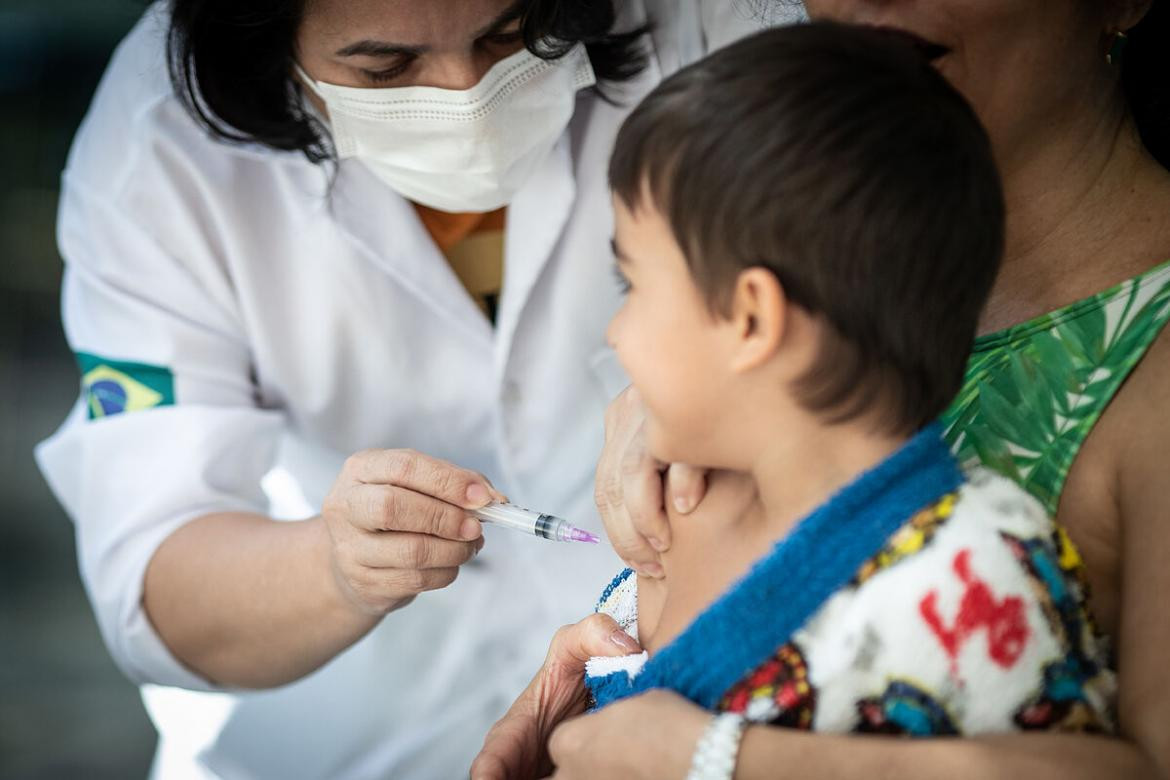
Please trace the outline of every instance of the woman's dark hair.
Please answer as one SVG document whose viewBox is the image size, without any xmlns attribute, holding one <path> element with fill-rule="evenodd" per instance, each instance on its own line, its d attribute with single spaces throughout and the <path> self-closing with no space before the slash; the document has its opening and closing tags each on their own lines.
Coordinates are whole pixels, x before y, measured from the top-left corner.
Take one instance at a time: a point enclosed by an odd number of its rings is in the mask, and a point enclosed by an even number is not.
<svg viewBox="0 0 1170 780">
<path fill-rule="evenodd" d="M 168 45 L 169 70 L 176 92 L 190 113 L 215 136 L 236 142 L 257 142 L 280 150 L 302 151 L 313 163 L 329 159 L 334 155 L 325 129 L 305 110 L 292 77 L 296 36 L 307 0 L 159 0 L 168 3 L 171 11 Z M 521 0 L 521 31 L 527 48 L 542 59 L 556 59 L 566 54 L 576 43 L 584 43 L 599 84 L 628 80 L 643 70 L 647 56 L 641 40 L 649 28 L 643 27 L 624 32 L 614 32 L 616 17 L 613 0 L 596 0 L 586 3 L 555 0 Z"/>
<path fill-rule="evenodd" d="M 931 64 L 939 48 L 904 33 L 823 22 L 770 29 L 735 43 L 667 78 L 634 109 L 618 133 L 608 177 L 615 196 L 634 212 L 649 207 L 664 217 L 684 255 L 691 275 L 713 314 L 726 315 L 738 276 L 747 268 L 765 268 L 778 279 L 788 300 L 825 323 L 815 364 L 793 389 L 806 408 L 839 422 L 867 414 L 887 430 L 908 434 L 931 421 L 946 408 L 961 385 L 978 319 L 999 267 L 1004 243 L 1004 202 L 989 140 L 972 109 Z"/>
<path fill-rule="evenodd" d="M 1127 38 L 1121 53 L 1121 76 L 1124 92 L 1145 146 L 1165 168 L 1170 169 L 1170 2 L 1166 0 L 1154 0 L 1149 10 L 1140 23 L 1126 33 Z"/>
</svg>

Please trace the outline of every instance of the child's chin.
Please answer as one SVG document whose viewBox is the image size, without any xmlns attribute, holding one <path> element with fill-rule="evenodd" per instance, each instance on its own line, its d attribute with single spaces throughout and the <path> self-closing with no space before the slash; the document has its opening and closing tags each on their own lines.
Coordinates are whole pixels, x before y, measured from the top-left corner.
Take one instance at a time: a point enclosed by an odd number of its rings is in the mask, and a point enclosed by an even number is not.
<svg viewBox="0 0 1170 780">
<path fill-rule="evenodd" d="M 669 435 L 665 435 L 658 426 L 651 423 L 647 428 L 647 450 L 651 457 L 662 463 L 691 463 L 689 456 L 693 455 L 683 443 L 674 440 Z"/>
</svg>

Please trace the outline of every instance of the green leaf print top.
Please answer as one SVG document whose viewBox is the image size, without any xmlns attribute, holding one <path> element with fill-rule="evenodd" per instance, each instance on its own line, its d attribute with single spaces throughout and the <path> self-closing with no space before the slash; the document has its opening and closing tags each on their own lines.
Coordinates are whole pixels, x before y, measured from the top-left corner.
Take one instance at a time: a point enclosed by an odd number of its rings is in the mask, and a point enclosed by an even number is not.
<svg viewBox="0 0 1170 780">
<path fill-rule="evenodd" d="M 1095 423 L 1170 317 L 1170 261 L 1106 291 L 1030 321 L 976 339 L 962 390 L 942 418 L 947 438 L 964 465 L 979 462 L 1017 482 L 1037 498 L 1054 514 L 1070 467 Z"/>
</svg>

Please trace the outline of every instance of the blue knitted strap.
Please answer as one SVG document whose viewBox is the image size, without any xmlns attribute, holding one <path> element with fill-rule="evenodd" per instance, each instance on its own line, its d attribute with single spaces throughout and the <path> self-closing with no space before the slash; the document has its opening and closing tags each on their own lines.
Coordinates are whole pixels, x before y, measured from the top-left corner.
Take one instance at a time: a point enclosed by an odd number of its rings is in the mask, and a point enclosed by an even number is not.
<svg viewBox="0 0 1170 780">
<path fill-rule="evenodd" d="M 832 499 L 808 515 L 736 584 L 694 620 L 684 632 L 653 656 L 631 682 L 625 671 L 587 680 L 599 708 L 613 701 L 657 688 L 670 688 L 707 709 L 713 709 L 726 692 L 789 641 L 835 592 L 847 585 L 865 561 L 875 554 L 913 515 L 959 487 L 964 479 L 936 424 L 922 430 L 895 453 L 836 494 Z"/>
</svg>

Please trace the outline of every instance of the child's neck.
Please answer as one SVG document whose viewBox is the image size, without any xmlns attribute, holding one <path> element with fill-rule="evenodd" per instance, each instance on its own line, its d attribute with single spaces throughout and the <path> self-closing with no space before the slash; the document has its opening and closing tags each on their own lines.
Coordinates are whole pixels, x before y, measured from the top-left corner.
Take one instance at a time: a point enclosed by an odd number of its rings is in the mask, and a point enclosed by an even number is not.
<svg viewBox="0 0 1170 780">
<path fill-rule="evenodd" d="M 847 423 L 831 426 L 812 420 L 795 424 L 788 420 L 760 449 L 750 472 L 758 491 L 752 506 L 731 508 L 726 498 L 743 495 L 744 475 L 712 474 L 708 497 L 696 512 L 687 516 L 671 515 L 672 547 L 663 557 L 664 580 L 639 579 L 639 633 L 643 646 L 653 653 L 677 636 L 696 617 L 741 577 L 801 520 L 866 471 L 882 462 L 904 443 L 907 437 L 870 433 L 862 423 Z"/>
<path fill-rule="evenodd" d="M 761 448 L 751 471 L 757 486 L 762 512 L 754 521 L 764 525 L 763 534 L 775 541 L 786 535 L 799 520 L 826 502 L 837 492 L 891 455 L 908 440 L 906 435 L 875 432 L 876 427 L 863 420 L 830 425 L 810 418 L 795 423 L 789 422 Z"/>
</svg>

